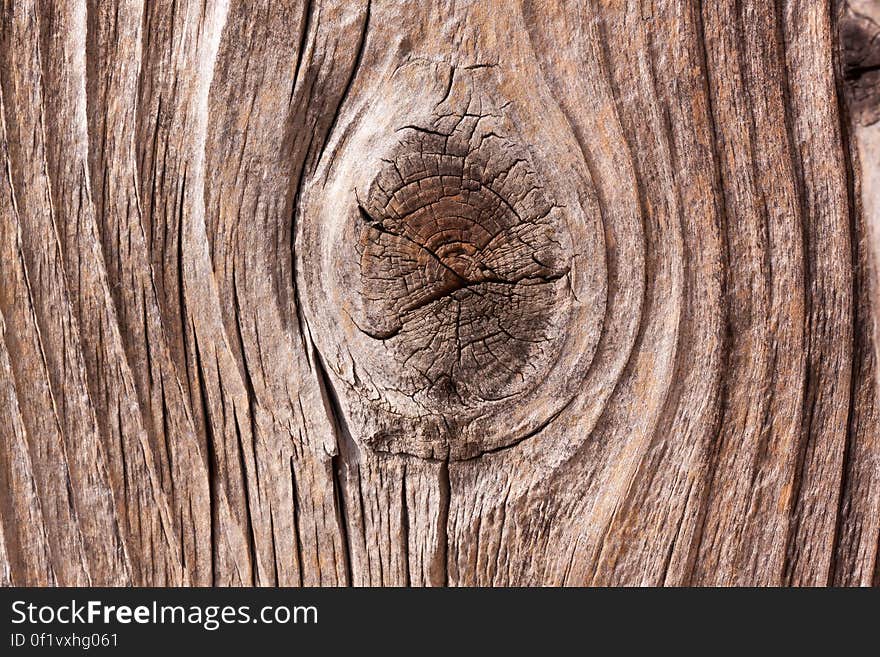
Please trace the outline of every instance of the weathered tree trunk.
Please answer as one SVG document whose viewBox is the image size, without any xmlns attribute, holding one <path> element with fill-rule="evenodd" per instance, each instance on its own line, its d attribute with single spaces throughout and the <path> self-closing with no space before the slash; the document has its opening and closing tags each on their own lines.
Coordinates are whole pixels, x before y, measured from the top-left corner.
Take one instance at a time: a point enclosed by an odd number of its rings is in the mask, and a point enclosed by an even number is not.
<svg viewBox="0 0 880 657">
<path fill-rule="evenodd" d="M 369 1 L 1 0 L 0 30 L 0 583 L 20 585 L 374 585 L 641 584 L 868 585 L 880 583 L 880 451 L 875 254 L 880 244 L 880 137 L 873 126 L 875 3 L 809 0 Z"/>
</svg>

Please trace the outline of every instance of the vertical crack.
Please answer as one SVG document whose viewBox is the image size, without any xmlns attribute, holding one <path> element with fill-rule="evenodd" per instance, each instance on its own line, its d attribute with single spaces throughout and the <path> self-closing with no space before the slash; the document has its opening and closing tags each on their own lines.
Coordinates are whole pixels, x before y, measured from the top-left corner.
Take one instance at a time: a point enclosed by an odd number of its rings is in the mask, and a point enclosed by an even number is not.
<svg viewBox="0 0 880 657">
<path fill-rule="evenodd" d="M 321 395 L 328 418 L 331 422 L 336 440 L 337 448 L 336 452 L 331 459 L 331 470 L 334 498 L 334 504 L 342 540 L 344 563 L 347 585 L 353 585 L 352 570 L 351 545 L 349 538 L 349 519 L 345 503 L 344 484 L 341 477 L 342 473 L 342 467 L 347 467 L 348 463 L 343 460 L 342 454 L 346 446 L 353 444 L 336 392 L 316 347 L 312 344 L 312 354 Z"/>
<path fill-rule="evenodd" d="M 250 488 L 245 459 L 245 451 L 238 414 L 233 405 L 233 418 L 238 445 L 239 467 L 242 481 L 245 511 L 246 527 L 248 535 L 248 547 L 251 564 L 251 585 L 255 587 L 260 583 L 258 560 L 256 545 L 256 539 L 251 507 Z M 255 472 L 257 465 L 256 460 L 254 466 Z"/>
<path fill-rule="evenodd" d="M 345 585 L 353 586 L 351 547 L 349 537 L 349 519 L 344 498 L 343 483 L 341 477 L 342 462 L 338 453 L 331 458 L 331 469 L 335 510 L 341 534 L 341 542 L 343 549 L 343 553 L 345 576 Z"/>
<path fill-rule="evenodd" d="M 197 332 L 193 330 L 193 339 L 196 362 L 196 373 L 200 396 L 207 448 L 206 461 L 209 485 L 208 489 L 209 495 L 210 540 L 211 544 L 211 570 L 210 574 L 212 585 L 216 587 L 217 567 L 217 536 L 218 514 L 216 493 L 217 477 L 216 469 L 217 451 L 215 439 L 209 413 L 210 406 L 208 397 Z"/>
<path fill-rule="evenodd" d="M 290 462 L 291 490 L 292 502 L 292 518 L 297 558 L 297 562 L 299 581 L 299 587 L 304 586 L 304 572 L 305 564 L 303 556 L 303 547 L 299 520 L 301 501 L 295 469 L 294 457 L 291 455 Z"/>
<path fill-rule="evenodd" d="M 441 462 L 439 473 L 439 492 L 440 498 L 437 525 L 439 549 L 438 559 L 442 570 L 442 586 L 449 587 L 449 560 L 448 529 L 451 495 L 451 490 L 448 458 Z"/>
<path fill-rule="evenodd" d="M 401 534 L 401 548 L 404 564 L 404 580 L 407 587 L 411 586 L 411 582 L 409 552 L 409 540 L 410 534 L 409 511 L 407 501 L 407 487 L 406 482 L 407 472 L 406 465 L 404 462 L 401 475 L 401 491 L 400 502 L 401 508 L 400 512 Z"/>
</svg>

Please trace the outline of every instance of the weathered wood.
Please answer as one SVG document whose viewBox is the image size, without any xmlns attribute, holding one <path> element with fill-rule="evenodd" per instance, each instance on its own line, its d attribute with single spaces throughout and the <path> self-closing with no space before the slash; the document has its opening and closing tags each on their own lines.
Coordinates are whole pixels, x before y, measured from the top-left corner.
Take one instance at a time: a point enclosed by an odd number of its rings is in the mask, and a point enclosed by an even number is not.
<svg viewBox="0 0 880 657">
<path fill-rule="evenodd" d="M 0 4 L 0 496 L 0 581 L 4 584 L 261 585 L 746 585 L 880 585 L 880 409 L 878 403 L 880 180 L 878 2 L 791 0 L 518 1 L 296 0 L 282 1 L 2 0 Z"/>
</svg>

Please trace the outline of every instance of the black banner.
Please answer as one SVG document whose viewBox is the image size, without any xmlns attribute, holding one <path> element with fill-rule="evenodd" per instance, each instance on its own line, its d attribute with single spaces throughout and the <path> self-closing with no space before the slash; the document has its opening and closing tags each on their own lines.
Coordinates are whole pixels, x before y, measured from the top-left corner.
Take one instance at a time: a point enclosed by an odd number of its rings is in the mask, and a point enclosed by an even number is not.
<svg viewBox="0 0 880 657">
<path fill-rule="evenodd" d="M 606 651 L 612 640 L 616 649 L 703 648 L 707 653 L 721 647 L 751 649 L 777 635 L 788 648 L 804 640 L 814 648 L 820 633 L 830 633 L 837 651 L 848 641 L 876 652 L 876 625 L 880 599 L 876 590 L 813 590 L 505 589 L 205 589 L 7 588 L 0 592 L 4 633 L 0 639 L 0 654 L 77 652 L 176 653 L 188 649 L 271 651 L 280 646 L 297 653 L 300 648 L 365 649 L 410 653 L 444 646 L 472 650 L 478 642 L 493 649 L 540 650 L 542 654 Z"/>
</svg>

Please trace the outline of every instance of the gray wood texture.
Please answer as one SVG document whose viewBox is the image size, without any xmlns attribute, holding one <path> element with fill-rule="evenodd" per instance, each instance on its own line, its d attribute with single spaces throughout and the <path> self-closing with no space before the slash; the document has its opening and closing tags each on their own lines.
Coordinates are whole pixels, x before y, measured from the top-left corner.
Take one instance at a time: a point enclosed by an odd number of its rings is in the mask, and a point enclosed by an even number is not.
<svg viewBox="0 0 880 657">
<path fill-rule="evenodd" d="M 880 249 L 880 137 L 876 128 L 877 2 L 803 0 L 357 0 L 0 0 L 0 584 L 19 585 L 880 585 L 880 438 L 876 256 Z"/>
</svg>

